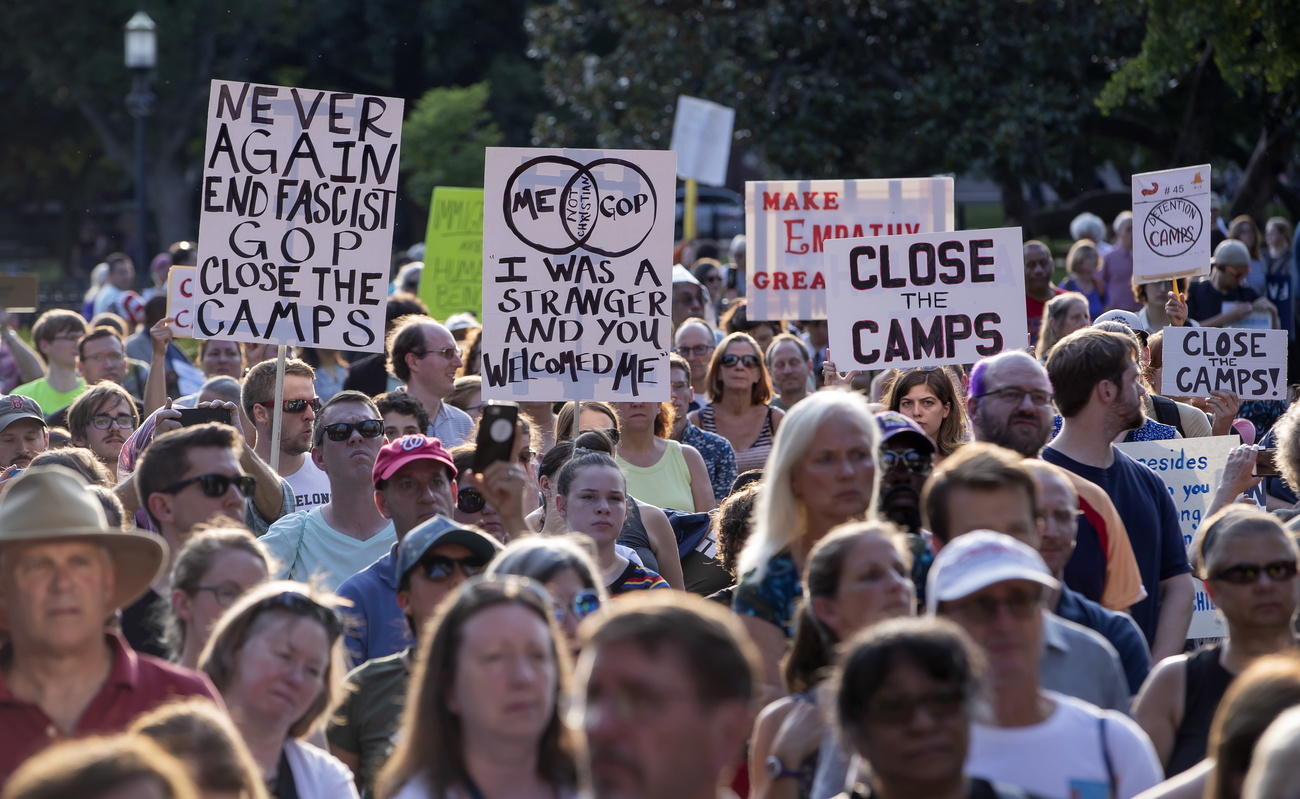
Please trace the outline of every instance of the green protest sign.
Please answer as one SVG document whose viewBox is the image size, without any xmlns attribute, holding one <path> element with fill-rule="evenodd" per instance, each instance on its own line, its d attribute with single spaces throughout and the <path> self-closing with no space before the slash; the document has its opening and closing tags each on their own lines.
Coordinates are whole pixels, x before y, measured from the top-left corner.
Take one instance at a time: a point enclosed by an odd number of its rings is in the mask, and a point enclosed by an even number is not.
<svg viewBox="0 0 1300 799">
<path fill-rule="evenodd" d="M 433 191 L 425 240 L 424 269 L 421 276 L 419 294 L 434 318 L 442 320 L 455 313 L 470 312 L 482 319 L 482 249 L 484 193 L 482 189 L 437 187 Z"/>
</svg>

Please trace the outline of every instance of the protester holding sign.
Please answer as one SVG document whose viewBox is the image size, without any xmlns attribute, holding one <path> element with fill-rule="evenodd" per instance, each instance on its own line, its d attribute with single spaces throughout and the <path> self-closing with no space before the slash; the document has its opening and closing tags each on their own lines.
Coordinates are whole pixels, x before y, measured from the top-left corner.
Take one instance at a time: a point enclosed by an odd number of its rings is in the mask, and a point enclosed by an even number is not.
<svg viewBox="0 0 1300 799">
<path fill-rule="evenodd" d="M 1070 333 L 1088 326 L 1091 322 L 1088 298 L 1077 292 L 1069 291 L 1054 296 L 1045 304 L 1034 353 L 1044 363 L 1055 343 Z"/>
</svg>

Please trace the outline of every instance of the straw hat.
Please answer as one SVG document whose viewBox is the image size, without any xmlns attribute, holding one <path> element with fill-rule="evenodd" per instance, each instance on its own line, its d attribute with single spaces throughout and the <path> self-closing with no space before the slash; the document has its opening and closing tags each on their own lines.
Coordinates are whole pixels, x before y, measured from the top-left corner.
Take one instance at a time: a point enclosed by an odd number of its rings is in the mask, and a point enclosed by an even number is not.
<svg viewBox="0 0 1300 799">
<path fill-rule="evenodd" d="M 100 502 L 87 490 L 87 484 L 80 476 L 65 467 L 50 465 L 27 470 L 11 482 L 0 501 L 0 548 L 22 543 L 80 540 L 102 545 L 111 555 L 116 577 L 110 611 L 126 606 L 142 595 L 159 573 L 166 559 L 166 545 L 159 536 L 139 531 L 125 531 L 109 526 Z"/>
</svg>

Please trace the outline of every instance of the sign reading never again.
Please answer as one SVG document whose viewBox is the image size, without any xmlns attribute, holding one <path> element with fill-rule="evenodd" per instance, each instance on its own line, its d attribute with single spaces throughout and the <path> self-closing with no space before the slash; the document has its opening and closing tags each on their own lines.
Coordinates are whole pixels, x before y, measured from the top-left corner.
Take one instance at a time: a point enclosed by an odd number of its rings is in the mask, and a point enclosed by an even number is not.
<svg viewBox="0 0 1300 799">
<path fill-rule="evenodd" d="M 402 99 L 214 80 L 211 86 L 204 165 L 195 307 L 195 337 L 382 352 L 403 107 Z"/>
<path fill-rule="evenodd" d="M 488 148 L 486 157 L 483 274 L 484 328 L 481 341 L 484 398 L 506 400 L 632 400 L 663 401 L 668 399 L 667 359 L 671 324 L 670 296 L 675 155 L 668 151 L 564 150 Z"/>
<path fill-rule="evenodd" d="M 826 242 L 827 301 L 831 359 L 840 370 L 898 368 L 972 363 L 1023 342 L 1026 325 L 1021 229 L 1003 228 L 859 239 L 834 239 Z"/>
</svg>

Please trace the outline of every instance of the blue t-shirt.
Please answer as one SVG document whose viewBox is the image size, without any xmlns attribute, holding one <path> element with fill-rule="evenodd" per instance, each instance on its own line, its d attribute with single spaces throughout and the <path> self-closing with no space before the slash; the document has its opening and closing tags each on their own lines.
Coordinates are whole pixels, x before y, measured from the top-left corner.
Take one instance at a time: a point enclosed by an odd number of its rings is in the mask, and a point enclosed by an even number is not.
<svg viewBox="0 0 1300 799">
<path fill-rule="evenodd" d="M 1161 581 L 1191 572 L 1179 523 L 1178 512 L 1163 483 L 1151 469 L 1112 447 L 1114 461 L 1110 467 L 1102 469 L 1077 462 L 1049 446 L 1042 451 L 1042 459 L 1067 470 L 1096 484 L 1108 494 L 1127 530 L 1147 597 L 1130 608 L 1131 616 L 1141 629 L 1149 646 L 1154 640 L 1160 609 L 1159 589 Z"/>
<path fill-rule="evenodd" d="M 338 594 L 352 603 L 351 607 L 342 609 L 347 622 L 345 641 L 349 657 L 354 666 L 376 658 L 384 657 L 403 650 L 413 643 L 405 617 L 396 600 L 398 585 L 395 556 L 397 544 L 390 551 L 367 567 L 344 581 L 338 590 Z"/>
<path fill-rule="evenodd" d="M 1139 629 L 1131 617 L 1124 614 L 1109 610 L 1067 587 L 1063 587 L 1055 611 L 1058 616 L 1093 630 L 1103 636 L 1116 649 L 1126 677 L 1130 695 L 1136 695 L 1148 675 L 1150 668 L 1150 653 Z"/>
</svg>

